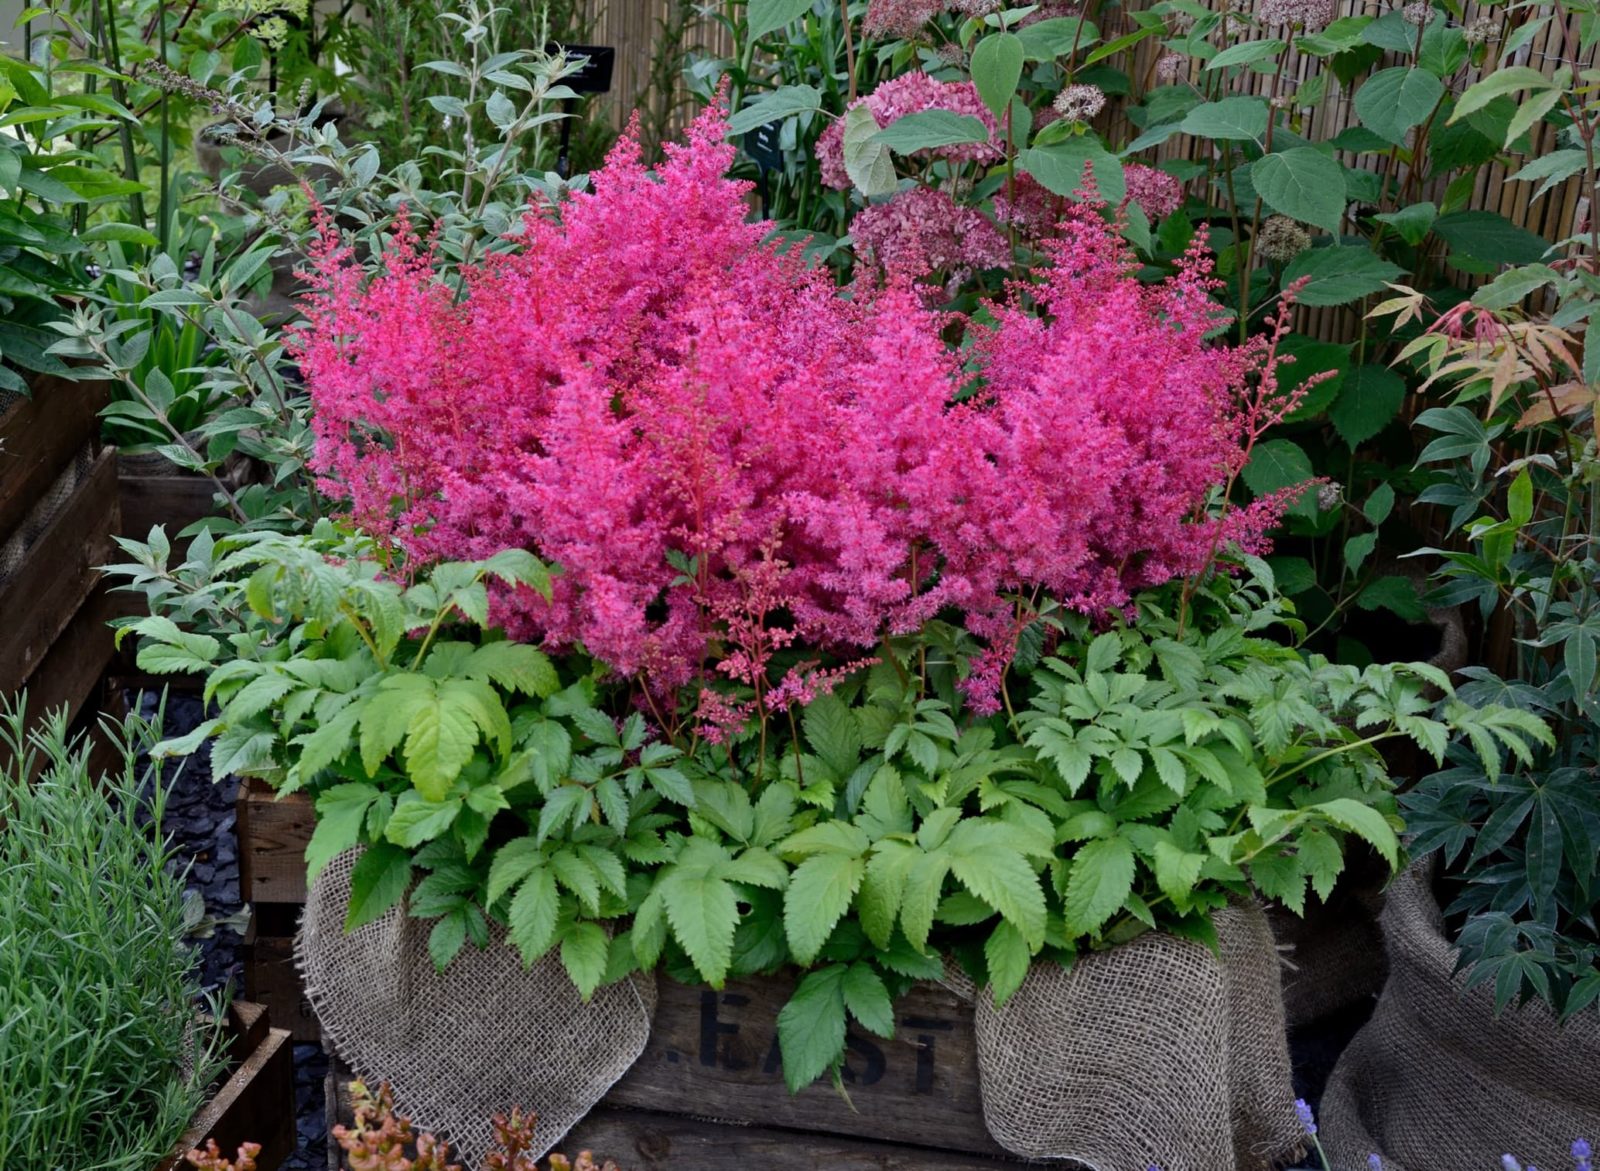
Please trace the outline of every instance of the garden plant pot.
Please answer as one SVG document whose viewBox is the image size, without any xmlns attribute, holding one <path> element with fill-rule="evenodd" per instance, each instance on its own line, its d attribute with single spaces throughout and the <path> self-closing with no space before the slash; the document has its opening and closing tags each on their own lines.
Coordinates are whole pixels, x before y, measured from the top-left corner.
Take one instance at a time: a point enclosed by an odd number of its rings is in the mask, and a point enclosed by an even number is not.
<svg viewBox="0 0 1600 1171">
<path fill-rule="evenodd" d="M 227 1024 L 228 1067 L 209 1100 L 192 1119 L 189 1129 L 154 1171 L 181 1171 L 187 1167 L 184 1156 L 190 1149 L 203 1148 L 208 1139 L 214 1140 L 221 1151 L 231 1158 L 241 1144 L 252 1141 L 262 1147 L 256 1161 L 257 1171 L 274 1171 L 295 1151 L 296 1139 L 292 1041 L 287 1030 L 272 1028 L 266 1008 L 249 1002 L 234 1002 L 229 1008 Z"/>
<path fill-rule="evenodd" d="M 331 863 L 311 889 L 299 947 L 310 995 L 331 1046 L 370 1083 L 391 1081 L 401 1113 L 458 1144 L 461 1162 L 474 1163 L 487 1149 L 487 1118 L 518 1106 L 540 1113 L 539 1142 L 593 1150 L 633 1168 L 732 1167 L 988 1168 L 1024 1152 L 1076 1153 L 1104 1171 L 1141 1171 L 1158 1160 L 1164 1171 L 1265 1171 L 1298 1154 L 1304 1136 L 1294 1112 L 1274 947 L 1263 914 L 1252 906 L 1218 912 L 1221 960 L 1202 945 L 1153 932 L 1116 949 L 1081 957 L 1070 971 L 1041 964 L 1003 1010 L 953 972 L 944 983 L 919 983 L 895 1005 L 892 1037 L 850 1029 L 839 1093 L 825 1076 L 792 1095 L 784 1083 L 776 1022 L 795 985 L 792 973 L 735 980 L 718 989 L 638 976 L 601 989 L 585 1006 L 553 955 L 527 969 L 497 931 L 484 951 L 466 947 L 444 973 L 435 971 L 426 946 L 429 927 L 397 905 L 375 922 L 344 934 L 354 850 Z"/>
<path fill-rule="evenodd" d="M 1547 1005 L 1536 1001 L 1495 1016 L 1493 982 L 1464 991 L 1465 973 L 1456 974 L 1456 950 L 1444 933 L 1444 920 L 1432 887 L 1432 860 L 1422 860 L 1396 880 L 1389 890 L 1382 922 L 1390 974 L 1375 1011 L 1336 1065 L 1322 1104 L 1322 1137 L 1334 1166 L 1363 1166 L 1371 1153 L 1380 1155 L 1385 1171 L 1427 1171 L 1441 1167 L 1494 1166 L 1506 1151 L 1541 1167 L 1566 1165 L 1572 1140 L 1600 1135 L 1600 1018 L 1582 1012 L 1562 1026 Z"/>
</svg>

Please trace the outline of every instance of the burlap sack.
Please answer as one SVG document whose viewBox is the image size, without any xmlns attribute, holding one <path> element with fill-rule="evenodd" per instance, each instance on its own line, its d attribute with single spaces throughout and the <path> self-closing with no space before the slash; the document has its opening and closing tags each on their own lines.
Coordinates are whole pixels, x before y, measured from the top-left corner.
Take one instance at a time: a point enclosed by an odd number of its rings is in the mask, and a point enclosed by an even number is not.
<svg viewBox="0 0 1600 1171">
<path fill-rule="evenodd" d="M 1283 1165 L 1301 1153 L 1305 1135 L 1295 1113 L 1276 952 L 1264 915 L 1256 906 L 1238 906 L 1216 914 L 1222 960 L 1202 945 L 1153 932 L 1112 950 L 1083 956 L 1068 970 L 1042 964 L 1031 970 L 1021 989 L 999 1010 L 987 993 L 974 998 L 982 1101 L 987 1128 L 1001 1146 L 1026 1158 L 1072 1159 L 1101 1171 L 1249 1171 Z"/>
<path fill-rule="evenodd" d="M 540 1155 L 554 1145 L 632 1065 L 647 1044 L 656 1000 L 654 977 L 647 974 L 603 988 L 585 1005 L 553 954 L 528 970 L 498 930 L 485 950 L 467 945 L 445 973 L 436 972 L 425 945 L 432 923 L 411 918 L 398 906 L 377 921 L 348 934 L 343 931 L 357 851 L 349 851 L 327 866 L 310 891 L 296 946 L 307 993 L 332 1047 L 364 1078 L 392 1083 L 398 1107 L 420 1127 L 450 1139 L 462 1164 L 477 1167 L 491 1146 L 491 1116 L 519 1107 L 538 1112 L 536 1138 Z"/>
<path fill-rule="evenodd" d="M 1481 986 L 1463 994 L 1465 975 L 1454 975 L 1456 951 L 1444 935 L 1442 915 L 1431 890 L 1431 866 L 1422 861 L 1403 874 L 1390 889 L 1382 923 L 1391 972 L 1371 1021 L 1359 1032 L 1335 1068 L 1322 1103 L 1321 1136 L 1335 1168 L 1363 1168 L 1370 1154 L 1380 1154 L 1385 1171 L 1443 1171 L 1496 1166 L 1505 1152 L 1542 1167 L 1570 1166 L 1569 1148 L 1574 1138 L 1600 1136 L 1600 1021 L 1591 1010 L 1561 1026 L 1545 1006 L 1534 1002 L 1495 1018 L 1491 986 Z"/>
<path fill-rule="evenodd" d="M 1387 970 L 1376 911 L 1341 885 L 1327 904 L 1312 898 L 1303 917 L 1276 905 L 1267 912 L 1283 965 L 1281 978 L 1286 1022 L 1291 1029 L 1316 1021 L 1363 1001 L 1370 1006 L 1382 990 Z"/>
</svg>

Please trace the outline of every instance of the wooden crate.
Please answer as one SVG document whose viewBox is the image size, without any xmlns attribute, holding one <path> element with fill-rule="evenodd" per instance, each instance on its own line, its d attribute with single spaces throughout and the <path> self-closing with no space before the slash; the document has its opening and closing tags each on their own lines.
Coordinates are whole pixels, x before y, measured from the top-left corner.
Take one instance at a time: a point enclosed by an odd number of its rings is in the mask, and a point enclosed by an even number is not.
<svg viewBox="0 0 1600 1171">
<path fill-rule="evenodd" d="M 648 1047 L 633 1068 L 560 1145 L 569 1155 L 584 1148 L 631 1171 L 747 1171 L 808 1171 L 820 1167 L 865 1171 L 988 1171 L 1014 1164 L 990 1137 L 981 1116 L 972 1008 L 947 990 L 931 984 L 919 985 L 896 1005 L 897 1032 L 891 1041 L 851 1030 L 842 1096 L 825 1078 L 794 1096 L 783 1086 L 775 1020 L 792 987 L 791 979 L 774 977 L 731 983 L 720 992 L 661 979 L 659 1003 Z M 329 1077 L 330 1120 L 350 1122 L 349 1071 L 335 1058 Z M 337 1150 L 330 1152 L 330 1168 L 338 1168 Z"/>
<path fill-rule="evenodd" d="M 100 579 L 98 567 L 111 559 L 114 546 L 111 539 L 119 520 L 115 452 L 103 451 L 56 516 L 31 545 L 24 564 L 0 591 L 0 693 L 16 691 L 38 670 L 54 644 L 72 622 Z"/>
<path fill-rule="evenodd" d="M 65 467 L 98 435 L 98 412 L 108 400 L 108 384 L 99 381 L 73 382 L 50 376 L 34 376 L 30 398 L 17 398 L 0 408 L 0 540 L 12 533 Z"/>
<path fill-rule="evenodd" d="M 255 908 L 243 945 L 244 984 L 247 1000 L 268 1006 L 278 1026 L 287 1029 L 296 1043 L 321 1043 L 321 1027 L 314 1009 L 305 994 L 303 979 L 294 959 L 294 916 L 275 916 L 271 911 L 285 909 L 264 905 Z"/>
<path fill-rule="evenodd" d="M 230 1070 L 208 1103 L 199 1111 L 171 1154 L 158 1164 L 154 1171 L 177 1171 L 188 1168 L 183 1154 L 212 1138 L 229 1157 L 245 1142 L 260 1143 L 257 1171 L 275 1171 L 297 1148 L 292 1042 L 288 1031 L 272 1027 L 266 1007 L 237 1001 L 229 1009 Z"/>
<path fill-rule="evenodd" d="M 279 798 L 263 780 L 246 779 L 240 785 L 236 806 L 236 828 L 239 844 L 241 898 L 247 903 L 303 904 L 307 896 L 305 850 L 314 828 L 315 818 L 311 800 L 301 792 Z"/>
<path fill-rule="evenodd" d="M 161 525 L 173 547 L 175 563 L 181 560 L 189 540 L 179 537 L 180 531 L 193 523 L 218 514 L 215 484 L 208 476 L 171 469 L 152 474 L 125 459 L 119 471 L 123 510 L 121 534 L 144 542 L 153 526 Z M 220 476 L 231 492 L 237 492 L 258 476 L 261 467 L 244 457 L 236 454 L 225 462 Z"/>
</svg>

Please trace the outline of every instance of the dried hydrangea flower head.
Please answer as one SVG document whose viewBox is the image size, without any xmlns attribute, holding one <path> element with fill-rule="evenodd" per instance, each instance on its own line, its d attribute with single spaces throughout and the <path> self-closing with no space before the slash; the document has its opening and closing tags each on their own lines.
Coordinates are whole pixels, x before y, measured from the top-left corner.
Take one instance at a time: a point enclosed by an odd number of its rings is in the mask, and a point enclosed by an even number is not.
<svg viewBox="0 0 1600 1171">
<path fill-rule="evenodd" d="M 1311 240 L 1310 235 L 1302 225 L 1287 216 L 1275 215 L 1267 219 L 1261 226 L 1255 239 L 1255 247 L 1258 254 L 1268 260 L 1281 263 L 1291 260 L 1309 247 Z"/>
<path fill-rule="evenodd" d="M 1402 16 L 1405 22 L 1415 27 L 1424 27 L 1431 19 L 1433 10 L 1429 0 L 1414 0 L 1402 8 Z"/>
<path fill-rule="evenodd" d="M 1187 60 L 1183 54 L 1169 53 L 1162 56 L 1157 60 L 1155 70 L 1157 78 L 1165 84 L 1173 84 L 1184 74 Z"/>
<path fill-rule="evenodd" d="M 1483 44 L 1499 40 L 1500 21 L 1490 13 L 1480 13 L 1463 29 L 1463 38 L 1468 45 Z"/>
<path fill-rule="evenodd" d="M 1257 15 L 1263 24 L 1269 26 L 1297 26 L 1308 31 L 1320 29 L 1332 20 L 1336 10 L 1336 0 L 1262 0 L 1257 10 Z"/>
<path fill-rule="evenodd" d="M 1066 86 L 1054 99 L 1052 107 L 1062 117 L 1073 122 L 1089 122 L 1105 107 L 1106 97 L 1101 87 L 1091 84 L 1078 83 Z"/>
</svg>

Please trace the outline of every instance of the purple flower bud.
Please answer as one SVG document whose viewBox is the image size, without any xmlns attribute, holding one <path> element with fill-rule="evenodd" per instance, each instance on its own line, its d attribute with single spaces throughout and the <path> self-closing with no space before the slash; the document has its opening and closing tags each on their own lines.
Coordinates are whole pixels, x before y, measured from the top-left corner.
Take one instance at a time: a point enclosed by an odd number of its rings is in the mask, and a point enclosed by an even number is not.
<svg viewBox="0 0 1600 1171">
<path fill-rule="evenodd" d="M 1502 1167 L 1503 1171 L 1524 1171 L 1519 1162 L 1511 1154 L 1504 1154 L 1502 1157 Z"/>
<path fill-rule="evenodd" d="M 1593 1171 L 1592 1157 L 1593 1151 L 1589 1142 L 1580 1137 L 1574 1140 L 1571 1146 L 1571 1155 L 1574 1161 L 1574 1171 Z"/>
<path fill-rule="evenodd" d="M 1368 1171 L 1383 1171 L 1382 1159 L 1376 1154 L 1370 1154 L 1367 1159 Z"/>
<path fill-rule="evenodd" d="M 1317 1128 L 1311 1108 L 1304 1099 L 1296 1099 L 1295 1104 L 1295 1109 L 1300 1121 L 1308 1135 L 1313 1136 L 1317 1135 Z"/>
</svg>

